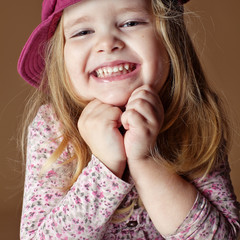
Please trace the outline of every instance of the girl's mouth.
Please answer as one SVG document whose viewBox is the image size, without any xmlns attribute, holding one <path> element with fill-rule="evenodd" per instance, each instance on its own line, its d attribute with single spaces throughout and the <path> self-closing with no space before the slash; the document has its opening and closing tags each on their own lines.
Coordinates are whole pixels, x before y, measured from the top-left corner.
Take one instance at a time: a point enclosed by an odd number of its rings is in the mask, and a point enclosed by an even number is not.
<svg viewBox="0 0 240 240">
<path fill-rule="evenodd" d="M 92 74 L 95 77 L 101 79 L 111 78 L 121 76 L 123 76 L 132 72 L 137 69 L 137 64 L 135 63 L 122 63 L 112 66 L 101 67 L 93 71 Z"/>
</svg>

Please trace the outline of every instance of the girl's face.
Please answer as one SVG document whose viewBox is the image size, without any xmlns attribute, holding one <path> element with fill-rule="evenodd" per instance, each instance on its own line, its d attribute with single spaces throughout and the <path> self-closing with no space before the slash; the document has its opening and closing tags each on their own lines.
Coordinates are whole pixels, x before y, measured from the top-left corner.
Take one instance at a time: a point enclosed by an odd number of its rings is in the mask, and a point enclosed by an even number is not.
<svg viewBox="0 0 240 240">
<path fill-rule="evenodd" d="M 166 50 L 161 41 L 155 34 L 154 25 L 154 21 L 149 9 L 149 0 L 82 0 L 82 1 L 65 9 L 63 16 L 64 33 L 66 41 L 64 49 L 64 57 L 67 70 L 72 84 L 77 94 L 82 100 L 90 101 L 96 98 L 105 103 L 111 104 L 120 107 L 126 104 L 132 92 L 137 88 L 145 84 L 152 86 L 156 91 L 160 90 L 166 80 L 169 70 L 169 58 Z"/>
</svg>

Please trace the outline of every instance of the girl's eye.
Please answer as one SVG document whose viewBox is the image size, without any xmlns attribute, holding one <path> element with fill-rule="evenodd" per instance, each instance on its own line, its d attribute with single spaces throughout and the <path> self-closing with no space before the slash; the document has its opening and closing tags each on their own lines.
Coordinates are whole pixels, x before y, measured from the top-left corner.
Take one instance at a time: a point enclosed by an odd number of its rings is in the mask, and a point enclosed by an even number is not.
<svg viewBox="0 0 240 240">
<path fill-rule="evenodd" d="M 82 37 L 87 35 L 90 34 L 94 33 L 94 31 L 92 30 L 84 30 L 82 31 L 81 31 L 73 35 L 71 38 L 78 37 Z"/>
<path fill-rule="evenodd" d="M 137 21 L 130 21 L 125 23 L 121 26 L 124 27 L 133 27 L 138 25 L 142 25 L 146 23 L 145 22 Z"/>
</svg>

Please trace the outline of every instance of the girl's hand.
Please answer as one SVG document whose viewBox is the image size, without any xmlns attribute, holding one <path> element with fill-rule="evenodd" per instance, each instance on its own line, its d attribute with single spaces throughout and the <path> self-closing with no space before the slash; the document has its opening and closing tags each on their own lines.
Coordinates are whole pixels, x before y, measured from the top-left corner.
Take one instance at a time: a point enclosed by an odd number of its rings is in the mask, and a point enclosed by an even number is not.
<svg viewBox="0 0 240 240">
<path fill-rule="evenodd" d="M 147 85 L 143 85 L 145 86 L 140 87 L 133 92 L 127 103 L 125 112 L 123 113 L 121 118 L 122 124 L 126 131 L 124 138 L 125 149 L 129 165 L 133 160 L 145 159 L 149 157 L 149 150 L 154 147 L 156 140 L 163 123 L 164 116 L 164 112 L 162 104 L 158 94 L 154 92 L 152 88 Z"/>
<path fill-rule="evenodd" d="M 88 104 L 84 109 L 79 119 L 78 124 L 78 128 L 80 133 L 82 137 L 88 145 L 94 155 L 106 165 L 113 173 L 119 177 L 121 177 L 124 171 L 126 164 L 126 155 L 125 153 L 123 137 L 118 129 L 121 125 L 120 118 L 121 120 L 122 111 L 117 107 L 112 106 L 101 102 L 99 100 L 95 99 Z"/>
</svg>

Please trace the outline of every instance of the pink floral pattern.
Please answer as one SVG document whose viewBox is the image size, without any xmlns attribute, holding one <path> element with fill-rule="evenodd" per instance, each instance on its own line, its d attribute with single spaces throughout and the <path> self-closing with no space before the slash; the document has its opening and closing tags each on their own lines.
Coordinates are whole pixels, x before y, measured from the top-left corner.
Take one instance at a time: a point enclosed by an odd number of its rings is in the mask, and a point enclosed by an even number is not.
<svg viewBox="0 0 240 240">
<path fill-rule="evenodd" d="M 21 224 L 21 239 L 27 240 L 32 239 L 44 240 L 53 239 L 69 240 L 82 239 L 98 239 L 111 240 L 115 239 L 156 240 L 167 239 L 171 240 L 200 239 L 209 240 L 207 239 L 226 240 L 236 239 L 237 233 L 240 227 L 239 218 L 239 206 L 234 193 L 229 175 L 230 169 L 226 159 L 220 167 L 204 178 L 194 180 L 193 183 L 199 192 L 193 207 L 186 218 L 173 235 L 169 236 L 162 236 L 155 228 L 146 210 L 136 204 L 129 220 L 119 223 L 110 222 L 115 211 L 119 207 L 129 206 L 133 200 L 138 198 L 138 194 L 131 179 L 127 182 L 118 178 L 94 156 L 70 190 L 65 192 L 61 190 L 71 178 L 71 173 L 75 163 L 60 164 L 70 157 L 73 151 L 70 145 L 62 154 L 56 163 L 46 172 L 41 172 L 46 161 L 59 145 L 61 130 L 59 122 L 50 105 L 43 105 L 29 128 L 24 197 Z"/>
</svg>

